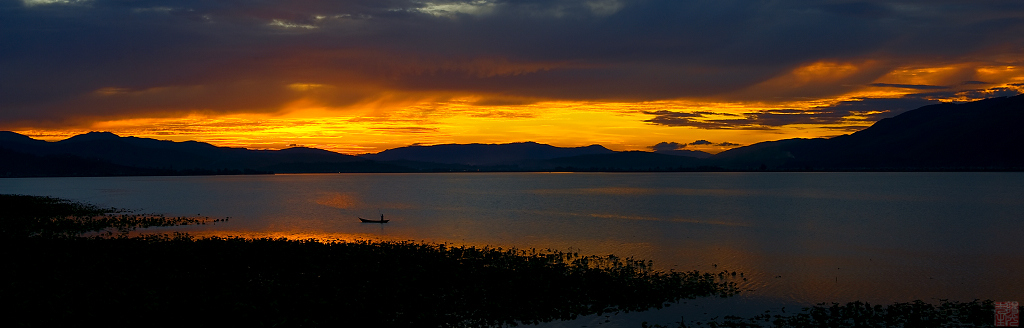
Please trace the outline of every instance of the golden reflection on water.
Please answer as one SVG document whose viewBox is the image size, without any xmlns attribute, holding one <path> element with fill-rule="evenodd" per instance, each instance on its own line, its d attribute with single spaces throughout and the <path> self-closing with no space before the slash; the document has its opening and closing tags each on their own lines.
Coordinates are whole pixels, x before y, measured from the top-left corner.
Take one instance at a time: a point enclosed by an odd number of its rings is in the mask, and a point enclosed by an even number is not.
<svg viewBox="0 0 1024 328">
<path fill-rule="evenodd" d="M 288 231 L 252 231 L 230 230 L 204 230 L 200 231 L 189 232 L 189 235 L 202 238 L 207 237 L 235 237 L 251 239 L 260 239 L 265 238 L 276 239 L 299 240 L 315 240 L 321 242 L 346 242 L 387 240 L 389 239 L 382 239 L 379 235 L 369 234 L 337 233 L 311 232 L 299 231 L 290 232 Z"/>
<path fill-rule="evenodd" d="M 321 205 L 342 209 L 353 208 L 358 202 L 355 195 L 348 193 L 341 193 L 336 192 L 332 193 L 327 193 L 320 197 L 314 200 L 314 203 Z"/>
</svg>

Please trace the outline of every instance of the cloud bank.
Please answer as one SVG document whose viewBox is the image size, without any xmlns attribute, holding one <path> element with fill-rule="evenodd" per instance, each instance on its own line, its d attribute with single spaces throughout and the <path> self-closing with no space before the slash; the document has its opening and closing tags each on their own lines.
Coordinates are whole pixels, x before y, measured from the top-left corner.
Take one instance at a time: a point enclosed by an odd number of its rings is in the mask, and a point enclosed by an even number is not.
<svg viewBox="0 0 1024 328">
<path fill-rule="evenodd" d="M 981 2 L 904 0 L 900 1 L 720 0 L 488 0 L 448 1 L 364 0 L 235 1 L 225 0 L 0 0 L 0 120 L 7 125 L 58 126 L 99 119 L 142 117 L 173 117 L 191 113 L 277 113 L 302 103 L 341 110 L 358 105 L 447 99 L 472 95 L 482 104 L 560 100 L 634 102 L 671 99 L 731 100 L 761 102 L 833 97 L 866 88 L 899 89 L 933 93 L 930 97 L 863 98 L 828 107 L 752 112 L 729 118 L 713 118 L 702 112 L 650 111 L 650 124 L 711 129 L 763 129 L 789 124 L 838 122 L 854 113 L 879 111 L 875 104 L 892 114 L 941 95 L 974 90 L 980 94 L 998 92 L 980 87 L 1024 82 L 1024 1 L 994 0 Z"/>
</svg>

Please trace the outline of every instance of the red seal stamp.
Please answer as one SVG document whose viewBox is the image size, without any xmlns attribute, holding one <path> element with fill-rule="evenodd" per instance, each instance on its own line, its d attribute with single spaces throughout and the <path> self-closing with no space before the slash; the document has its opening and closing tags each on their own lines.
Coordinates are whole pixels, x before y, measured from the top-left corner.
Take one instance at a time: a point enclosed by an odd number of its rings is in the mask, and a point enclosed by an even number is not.
<svg viewBox="0 0 1024 328">
<path fill-rule="evenodd" d="M 1015 301 L 1011 302 L 995 302 L 995 322 L 994 326 L 999 327 L 1019 327 L 1019 303 Z"/>
</svg>

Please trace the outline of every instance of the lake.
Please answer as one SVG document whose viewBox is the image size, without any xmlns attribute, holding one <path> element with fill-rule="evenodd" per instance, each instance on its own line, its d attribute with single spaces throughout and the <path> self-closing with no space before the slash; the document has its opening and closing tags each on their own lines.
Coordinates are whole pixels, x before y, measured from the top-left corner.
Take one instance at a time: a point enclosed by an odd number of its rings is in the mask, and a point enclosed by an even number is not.
<svg viewBox="0 0 1024 328">
<path fill-rule="evenodd" d="M 56 196 L 101 205 L 175 216 L 198 215 L 231 219 L 213 225 L 149 229 L 153 231 L 185 231 L 193 234 L 299 238 L 408 240 L 465 245 L 552 249 L 599 255 L 612 254 L 653 260 L 659 269 L 742 272 L 745 280 L 735 279 L 744 292 L 728 300 L 687 301 L 687 305 L 649 313 L 622 315 L 608 326 L 638 326 L 637 320 L 669 320 L 697 312 L 755 314 L 769 307 L 809 305 L 821 302 L 865 301 L 884 305 L 892 302 L 990 299 L 998 301 L 1024 301 L 1024 255 L 1020 252 L 1024 219 L 1024 173 L 436 173 L 432 174 L 329 174 L 244 176 L 53 178 L 0 179 L 0 193 Z M 390 224 L 360 224 L 357 218 L 376 219 L 383 214 Z M 549 324 L 572 326 L 605 320 L 597 317 L 574 322 Z"/>
</svg>

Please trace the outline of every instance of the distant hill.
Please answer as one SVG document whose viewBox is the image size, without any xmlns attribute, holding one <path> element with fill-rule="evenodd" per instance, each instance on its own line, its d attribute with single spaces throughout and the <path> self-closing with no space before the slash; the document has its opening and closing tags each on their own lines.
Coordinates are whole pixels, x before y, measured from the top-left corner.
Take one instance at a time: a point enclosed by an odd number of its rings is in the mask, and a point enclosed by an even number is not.
<svg viewBox="0 0 1024 328">
<path fill-rule="evenodd" d="M 704 162 L 696 157 L 708 153 L 696 151 L 671 152 L 670 154 L 636 151 L 615 152 L 599 145 L 569 148 L 558 147 L 532 142 L 504 144 L 450 144 L 431 146 L 415 146 L 396 148 L 376 154 L 360 155 L 363 157 L 427 172 L 436 171 L 662 171 L 689 170 L 704 166 Z"/>
<path fill-rule="evenodd" d="M 150 175 L 170 175 L 180 173 L 168 170 L 152 169 L 132 167 L 114 164 L 107 162 L 66 155 L 58 155 L 40 156 L 13 151 L 8 149 L 0 148 L 0 177 L 57 177 L 80 176 L 127 176 Z"/>
<path fill-rule="evenodd" d="M 607 154 L 596 154 L 557 158 L 544 161 L 540 167 L 551 168 L 561 171 L 683 171 L 705 166 L 706 162 L 698 158 L 640 151 L 626 151 Z"/>
<path fill-rule="evenodd" d="M 219 147 L 195 141 L 177 142 L 135 137 L 121 137 L 108 132 L 91 132 L 55 142 L 37 140 L 12 132 L 2 131 L 0 135 L 0 148 L 7 153 L 0 161 L 0 176 L 73 176 L 128 175 L 208 174 L 273 172 L 285 173 L 340 172 L 384 172 L 407 171 L 409 169 L 324 150 L 298 147 L 281 150 L 249 150 L 242 148 Z M 47 161 L 51 164 L 31 168 L 22 163 Z"/>
<path fill-rule="evenodd" d="M 1024 120 L 1024 94 L 1012 97 L 995 98 L 960 104 L 953 103 L 932 105 L 909 111 L 894 117 L 880 120 L 870 127 L 852 134 L 826 139 L 791 139 L 760 143 L 723 152 L 709 158 L 712 164 L 731 169 L 743 169 L 798 170 L 803 169 L 826 170 L 972 170 L 1024 170 L 1024 153 L 1020 150 L 1024 140 L 1024 130 L 1019 126 Z"/>
<path fill-rule="evenodd" d="M 708 158 L 714 155 L 703 151 L 690 150 L 680 149 L 675 150 L 658 150 L 653 153 L 668 155 L 688 157 L 699 158 Z"/>
<path fill-rule="evenodd" d="M 596 154 L 610 154 L 615 152 L 599 145 L 594 145 L 583 147 L 565 148 L 531 142 L 496 144 L 449 144 L 426 146 L 410 146 L 391 149 L 375 154 L 360 155 L 364 158 L 381 161 L 399 161 L 482 166 L 516 165 L 527 161 L 544 160 L 565 157 Z"/>
</svg>

